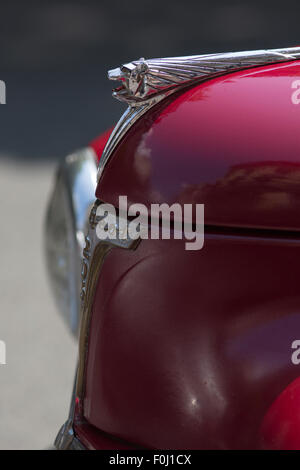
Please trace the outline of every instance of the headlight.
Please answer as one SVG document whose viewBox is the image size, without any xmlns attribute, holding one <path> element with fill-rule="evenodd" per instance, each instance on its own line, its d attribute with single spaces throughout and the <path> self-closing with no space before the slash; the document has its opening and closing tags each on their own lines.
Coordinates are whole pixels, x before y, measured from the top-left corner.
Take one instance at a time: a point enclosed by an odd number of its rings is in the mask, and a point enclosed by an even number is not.
<svg viewBox="0 0 300 470">
<path fill-rule="evenodd" d="M 84 232 L 89 210 L 95 199 L 95 195 L 97 172 L 96 156 L 92 149 L 86 149 L 68 156 L 60 166 L 57 174 L 54 188 L 47 211 L 45 227 L 45 243 L 47 266 L 53 291 L 59 309 L 74 333 L 78 331 L 80 304 L 79 294 L 80 290 L 80 277 L 82 253 L 84 242 Z"/>
</svg>

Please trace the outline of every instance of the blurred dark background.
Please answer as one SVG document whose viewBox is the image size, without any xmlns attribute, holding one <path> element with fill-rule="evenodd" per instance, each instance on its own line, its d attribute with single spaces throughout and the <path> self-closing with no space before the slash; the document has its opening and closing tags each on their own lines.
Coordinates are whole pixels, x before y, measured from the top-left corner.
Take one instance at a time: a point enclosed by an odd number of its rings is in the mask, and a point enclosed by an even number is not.
<svg viewBox="0 0 300 470">
<path fill-rule="evenodd" d="M 5 80 L 7 87 L 7 106 L 0 106 L 0 154 L 8 154 L 18 158 L 43 159 L 60 158 L 75 148 L 83 146 L 118 119 L 122 110 L 120 104 L 111 98 L 112 85 L 106 78 L 106 71 L 122 63 L 142 56 L 146 58 L 248 49 L 282 47 L 300 44 L 300 2 L 244 1 L 225 0 L 197 1 L 165 0 L 161 2 L 136 0 L 124 1 L 76 1 L 60 0 L 38 1 L 0 1 L 0 79 Z"/>
</svg>

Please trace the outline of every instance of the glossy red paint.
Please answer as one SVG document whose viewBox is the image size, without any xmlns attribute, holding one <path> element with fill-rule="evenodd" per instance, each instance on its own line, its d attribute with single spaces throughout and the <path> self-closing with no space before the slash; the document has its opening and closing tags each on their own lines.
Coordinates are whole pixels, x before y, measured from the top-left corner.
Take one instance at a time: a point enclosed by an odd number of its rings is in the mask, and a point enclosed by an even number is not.
<svg viewBox="0 0 300 470">
<path fill-rule="evenodd" d="M 300 378 L 298 378 L 289 385 L 279 396 L 271 406 L 266 415 L 263 422 L 261 431 L 262 437 L 262 447 L 266 449 L 275 450 L 300 450 L 300 444 Z"/>
<path fill-rule="evenodd" d="M 137 447 L 119 440 L 107 434 L 102 432 L 98 429 L 81 420 L 77 424 L 75 421 L 74 428 L 75 434 L 83 446 L 88 450 L 128 450 L 137 449 Z"/>
<path fill-rule="evenodd" d="M 137 449 L 137 447 L 129 443 L 117 439 L 112 436 L 107 434 L 92 426 L 84 420 L 79 410 L 79 406 L 78 405 L 79 401 L 77 398 L 75 403 L 74 418 L 74 422 L 73 427 L 76 438 L 79 439 L 80 443 L 88 450 L 124 450 Z"/>
<path fill-rule="evenodd" d="M 207 234 L 203 250 L 196 252 L 186 252 L 181 240 L 143 240 L 134 252 L 115 249 L 107 256 L 100 276 L 93 309 L 87 368 L 84 416 L 91 425 L 109 434 L 147 448 L 178 449 L 243 449 L 260 448 L 261 444 L 259 430 L 265 414 L 280 392 L 299 375 L 299 368 L 291 363 L 291 345 L 300 327 L 300 294 L 299 290 L 300 264 L 294 261 L 300 257 L 300 241 L 269 238 Z"/>
<path fill-rule="evenodd" d="M 300 61 L 278 65 L 261 67 L 225 75 L 202 83 L 174 96 L 155 107 L 142 119 L 135 124 L 114 152 L 104 172 L 96 193 L 101 200 L 117 205 L 119 195 L 127 195 L 130 203 L 143 203 L 147 206 L 153 202 L 205 203 L 205 223 L 216 225 L 293 229 L 300 229 L 300 171 L 300 105 L 292 104 L 292 82 L 300 77 Z"/>
</svg>

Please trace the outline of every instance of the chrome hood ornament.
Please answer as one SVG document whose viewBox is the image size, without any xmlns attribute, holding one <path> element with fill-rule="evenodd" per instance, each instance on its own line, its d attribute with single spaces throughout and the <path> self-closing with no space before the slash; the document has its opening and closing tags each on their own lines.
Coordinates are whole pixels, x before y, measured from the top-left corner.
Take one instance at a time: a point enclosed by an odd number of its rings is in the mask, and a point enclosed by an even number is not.
<svg viewBox="0 0 300 470">
<path fill-rule="evenodd" d="M 113 96 L 121 101 L 126 102 L 129 106 L 115 127 L 107 143 L 100 161 L 98 175 L 99 179 L 113 151 L 121 139 L 138 119 L 153 106 L 177 90 L 189 85 L 223 74 L 253 67 L 291 61 L 300 59 L 300 47 L 278 49 L 198 55 L 181 57 L 154 59 L 145 60 L 144 58 L 130 62 L 108 72 L 108 79 L 121 81 L 121 86 L 113 90 Z"/>
<path fill-rule="evenodd" d="M 122 86 L 113 91 L 113 96 L 122 101 L 124 101 L 131 105 L 136 105 L 158 94 L 171 90 L 175 91 L 179 87 L 192 83 L 194 81 L 205 78 L 209 78 L 215 75 L 239 70 L 250 67 L 299 59 L 300 57 L 300 47 L 293 48 L 227 53 L 211 54 L 169 58 L 154 59 L 146 60 L 142 58 L 123 65 L 119 68 L 114 69 L 108 72 L 108 78 L 112 80 L 117 80 L 122 82 Z"/>
</svg>

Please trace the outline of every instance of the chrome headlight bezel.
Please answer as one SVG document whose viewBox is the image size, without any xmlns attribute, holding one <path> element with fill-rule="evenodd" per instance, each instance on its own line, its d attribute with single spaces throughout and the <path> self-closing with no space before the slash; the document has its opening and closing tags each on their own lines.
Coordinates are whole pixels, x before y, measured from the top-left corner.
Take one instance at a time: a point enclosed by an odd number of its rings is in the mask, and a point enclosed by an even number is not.
<svg viewBox="0 0 300 470">
<path fill-rule="evenodd" d="M 53 191 L 47 209 L 45 225 L 45 247 L 47 267 L 51 285 L 59 310 L 74 334 L 78 333 L 80 310 L 80 276 L 85 229 L 90 209 L 95 199 L 97 172 L 97 157 L 92 148 L 86 148 L 67 156 L 60 165 L 57 172 Z"/>
</svg>

